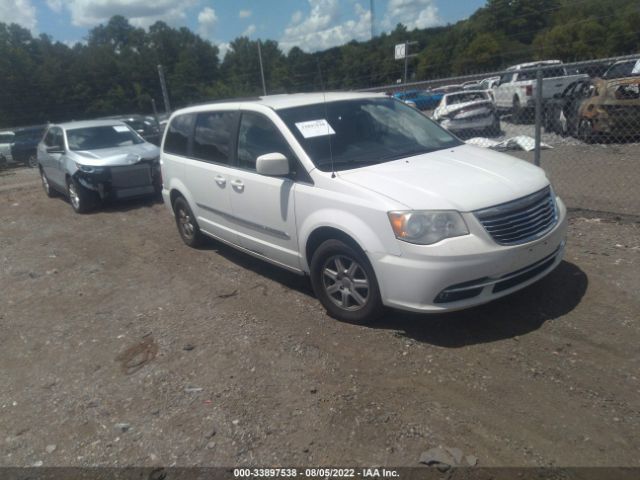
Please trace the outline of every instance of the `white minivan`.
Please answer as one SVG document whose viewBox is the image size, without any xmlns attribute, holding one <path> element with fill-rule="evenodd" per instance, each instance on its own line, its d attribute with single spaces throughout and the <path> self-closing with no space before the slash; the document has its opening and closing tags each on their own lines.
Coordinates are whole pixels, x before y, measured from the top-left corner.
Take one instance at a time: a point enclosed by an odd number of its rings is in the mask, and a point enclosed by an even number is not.
<svg viewBox="0 0 640 480">
<path fill-rule="evenodd" d="M 162 142 L 161 163 L 164 201 L 174 217 L 183 242 L 195 247 L 206 235 L 301 275 L 309 275 L 314 291 L 328 312 L 337 319 L 358 323 L 369 322 L 382 313 L 384 306 L 419 312 L 440 312 L 472 307 L 512 293 L 544 277 L 562 261 L 566 232 L 566 209 L 541 169 L 505 154 L 467 145 L 418 111 L 385 95 L 353 93 L 315 93 L 273 96 L 195 106 L 176 111 L 171 117 Z"/>
</svg>

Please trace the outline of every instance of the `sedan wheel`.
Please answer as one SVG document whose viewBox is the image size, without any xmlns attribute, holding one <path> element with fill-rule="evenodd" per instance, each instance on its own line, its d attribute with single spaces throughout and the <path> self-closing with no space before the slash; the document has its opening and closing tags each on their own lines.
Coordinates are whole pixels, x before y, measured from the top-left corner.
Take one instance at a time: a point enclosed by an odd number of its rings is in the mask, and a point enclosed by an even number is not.
<svg viewBox="0 0 640 480">
<path fill-rule="evenodd" d="M 40 173 L 42 185 L 46 195 L 51 198 L 55 196 L 53 189 L 51 187 L 47 177 L 43 170 L 41 168 Z"/>
<path fill-rule="evenodd" d="M 36 168 L 38 165 L 37 156 L 34 154 L 33 154 L 28 157 L 27 163 L 26 163 L 29 168 Z"/>
<path fill-rule="evenodd" d="M 67 192 L 69 200 L 73 209 L 77 213 L 88 213 L 94 205 L 94 194 L 85 188 L 76 181 L 70 178 L 67 181 Z"/>
</svg>

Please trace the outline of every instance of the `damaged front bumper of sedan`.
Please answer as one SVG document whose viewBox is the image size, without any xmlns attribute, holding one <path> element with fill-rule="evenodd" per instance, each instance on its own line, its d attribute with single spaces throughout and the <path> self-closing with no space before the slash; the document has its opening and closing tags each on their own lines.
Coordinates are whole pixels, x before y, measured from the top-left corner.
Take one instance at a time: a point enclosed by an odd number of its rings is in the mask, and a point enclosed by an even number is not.
<svg viewBox="0 0 640 480">
<path fill-rule="evenodd" d="M 134 164 L 126 165 L 93 166 L 80 164 L 76 164 L 77 169 L 73 176 L 82 186 L 97 193 L 102 200 L 113 199 L 123 199 L 156 194 L 162 190 L 162 184 L 159 160 L 155 158 L 150 160 L 141 160 Z"/>
</svg>

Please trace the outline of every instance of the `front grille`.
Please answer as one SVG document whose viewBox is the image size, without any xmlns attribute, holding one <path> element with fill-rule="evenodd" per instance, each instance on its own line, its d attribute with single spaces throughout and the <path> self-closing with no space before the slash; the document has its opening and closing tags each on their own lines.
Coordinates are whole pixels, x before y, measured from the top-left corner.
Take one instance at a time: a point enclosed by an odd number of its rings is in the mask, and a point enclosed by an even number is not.
<svg viewBox="0 0 640 480">
<path fill-rule="evenodd" d="M 150 167 L 146 164 L 137 164 L 137 165 L 117 167 L 111 168 L 111 178 L 112 186 L 118 188 L 129 188 L 150 185 L 152 180 Z"/>
<path fill-rule="evenodd" d="M 499 245 L 513 245 L 525 243 L 542 236 L 553 228 L 558 220 L 556 203 L 550 187 L 546 187 L 538 192 L 516 200 L 484 209 L 475 211 L 474 214 L 485 229 Z"/>
</svg>

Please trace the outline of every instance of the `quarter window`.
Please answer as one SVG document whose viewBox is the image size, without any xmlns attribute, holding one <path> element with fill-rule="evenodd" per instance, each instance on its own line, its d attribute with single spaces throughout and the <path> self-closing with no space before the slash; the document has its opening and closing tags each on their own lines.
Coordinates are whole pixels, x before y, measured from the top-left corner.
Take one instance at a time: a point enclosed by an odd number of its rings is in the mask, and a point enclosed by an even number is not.
<svg viewBox="0 0 640 480">
<path fill-rule="evenodd" d="M 187 155 L 189 139 L 192 130 L 194 117 L 193 115 L 181 115 L 174 118 L 169 126 L 164 143 L 164 151 L 168 153 L 185 156 Z"/>
<path fill-rule="evenodd" d="M 232 132 L 236 124 L 237 112 L 227 111 L 217 111 L 198 114 L 196 122 L 193 149 L 193 157 L 203 160 L 208 161 L 225 164 L 229 164 L 231 157 Z"/>
<path fill-rule="evenodd" d="M 252 112 L 243 112 L 238 137 L 238 163 L 240 168 L 251 170 L 255 170 L 256 166 L 256 160 L 258 156 L 269 153 L 280 153 L 286 156 L 292 163 L 293 155 L 288 144 L 274 124 L 265 116 Z"/>
</svg>

